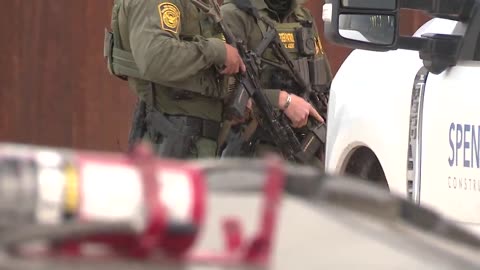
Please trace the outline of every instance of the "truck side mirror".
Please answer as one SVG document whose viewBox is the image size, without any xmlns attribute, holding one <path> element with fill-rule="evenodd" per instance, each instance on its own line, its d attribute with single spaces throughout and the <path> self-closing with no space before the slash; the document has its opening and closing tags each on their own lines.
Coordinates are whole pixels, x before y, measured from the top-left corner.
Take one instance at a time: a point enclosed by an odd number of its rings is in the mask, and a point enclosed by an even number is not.
<svg viewBox="0 0 480 270">
<path fill-rule="evenodd" d="M 328 39 L 343 45 L 356 48 L 380 51 L 387 51 L 397 48 L 398 26 L 398 17 L 397 0 L 338 0 L 336 1 L 326 1 L 323 11 L 323 19 L 325 23 L 325 33 Z"/>
<path fill-rule="evenodd" d="M 376 51 L 385 51 L 403 49 L 418 51 L 425 67 L 434 74 L 438 74 L 457 63 L 463 50 L 467 50 L 468 60 L 472 59 L 472 51 L 478 38 L 478 14 L 480 7 L 480 0 L 427 0 L 423 1 L 415 0 L 326 0 L 323 9 L 324 32 L 327 39 L 337 44 L 352 48 Z M 462 22 L 468 26 L 468 40 L 463 33 L 446 34 L 426 33 L 420 37 L 402 36 L 399 32 L 399 11 L 404 8 L 424 11 L 432 16 Z M 466 40 L 470 42 L 468 47 L 464 44 Z"/>
<path fill-rule="evenodd" d="M 394 44 L 396 27 L 395 22 L 395 17 L 390 15 L 375 15 L 353 14 L 339 14 L 339 33 L 343 38 L 355 41 L 364 42 L 373 45 L 390 46 Z"/>
</svg>

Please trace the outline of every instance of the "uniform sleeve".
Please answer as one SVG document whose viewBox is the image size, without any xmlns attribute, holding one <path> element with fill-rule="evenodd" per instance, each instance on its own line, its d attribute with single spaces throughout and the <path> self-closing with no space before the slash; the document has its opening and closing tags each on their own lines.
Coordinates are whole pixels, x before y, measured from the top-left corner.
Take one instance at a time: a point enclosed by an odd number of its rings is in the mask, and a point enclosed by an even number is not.
<svg viewBox="0 0 480 270">
<path fill-rule="evenodd" d="M 246 42 L 250 47 L 253 43 L 250 37 L 252 36 L 247 33 L 252 33 L 254 25 L 254 21 L 253 18 L 237 8 L 233 4 L 229 3 L 231 4 L 226 4 L 221 7 L 222 16 L 225 22 L 237 39 L 240 39 Z M 278 109 L 278 102 L 280 91 L 280 89 L 264 89 L 264 94 L 265 92 L 267 98 L 274 107 Z M 248 49 L 254 49 L 253 47 Z"/>
<path fill-rule="evenodd" d="M 224 65 L 226 54 L 224 43 L 220 39 L 212 38 L 205 38 L 198 36 L 194 41 L 179 41 L 179 34 L 181 30 L 182 20 L 189 20 L 185 13 L 185 5 L 190 4 L 186 1 L 176 0 L 165 1 L 161 0 L 150 0 L 148 1 L 136 1 L 129 6 L 129 22 L 130 42 L 134 58 L 142 75 L 148 80 L 161 84 L 172 85 L 172 83 L 181 82 L 193 76 L 198 76 L 198 73 L 214 65 Z"/>
</svg>

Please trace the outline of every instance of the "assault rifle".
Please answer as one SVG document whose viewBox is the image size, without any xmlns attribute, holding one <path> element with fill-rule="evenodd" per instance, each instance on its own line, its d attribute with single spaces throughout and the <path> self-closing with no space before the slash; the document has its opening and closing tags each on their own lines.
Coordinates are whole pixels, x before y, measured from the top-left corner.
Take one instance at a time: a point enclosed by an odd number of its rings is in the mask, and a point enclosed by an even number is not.
<svg viewBox="0 0 480 270">
<path fill-rule="evenodd" d="M 224 22 L 220 10 L 220 8 L 216 0 L 208 0 L 208 5 L 200 0 L 192 0 L 192 3 L 209 16 L 219 25 L 227 43 L 231 45 L 237 49 L 246 67 L 246 72 L 242 74 L 236 74 L 235 78 L 239 85 L 235 90 L 233 94 L 233 101 L 227 110 L 232 115 L 241 118 L 244 114 L 248 97 L 251 97 L 258 109 L 263 127 L 269 134 L 274 143 L 281 151 L 285 159 L 305 163 L 314 155 L 325 140 L 326 134 L 326 129 L 324 123 L 315 123 L 301 142 L 290 125 L 288 120 L 283 113 L 276 111 L 273 106 L 267 98 L 261 87 L 260 78 L 261 62 L 277 66 L 290 73 L 300 87 L 303 88 L 303 97 L 310 102 L 312 94 L 311 88 L 305 81 L 296 69 L 289 56 L 278 37 L 278 33 L 274 27 L 270 27 L 269 32 L 259 46 L 253 51 L 247 49 L 244 41 L 237 39 Z M 260 58 L 267 48 L 271 48 L 279 54 L 284 63 L 277 63 Z M 315 108 L 319 104 L 313 104 Z"/>
</svg>

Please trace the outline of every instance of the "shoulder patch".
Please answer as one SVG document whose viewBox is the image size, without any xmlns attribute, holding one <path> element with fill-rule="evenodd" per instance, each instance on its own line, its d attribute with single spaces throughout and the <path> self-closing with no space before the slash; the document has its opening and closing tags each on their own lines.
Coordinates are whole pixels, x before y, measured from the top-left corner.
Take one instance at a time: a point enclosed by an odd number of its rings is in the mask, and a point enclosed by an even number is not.
<svg viewBox="0 0 480 270">
<path fill-rule="evenodd" d="M 180 22 L 180 12 L 178 8 L 173 4 L 169 2 L 163 2 L 165 3 L 160 3 L 158 6 L 158 10 L 160 18 L 160 24 L 162 29 L 173 33 L 177 33 L 179 28 Z"/>
</svg>

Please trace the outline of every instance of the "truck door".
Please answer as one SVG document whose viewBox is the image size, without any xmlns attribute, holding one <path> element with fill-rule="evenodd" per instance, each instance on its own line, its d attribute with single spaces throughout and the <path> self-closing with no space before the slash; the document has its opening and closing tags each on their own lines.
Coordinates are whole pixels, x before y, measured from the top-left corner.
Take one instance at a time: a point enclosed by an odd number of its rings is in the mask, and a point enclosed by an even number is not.
<svg viewBox="0 0 480 270">
<path fill-rule="evenodd" d="M 452 220 L 469 225 L 480 224 L 480 61 L 462 62 L 439 75 L 428 74 L 425 85 L 420 127 L 421 128 L 420 179 L 418 200 L 421 205 L 433 207 Z"/>
</svg>

